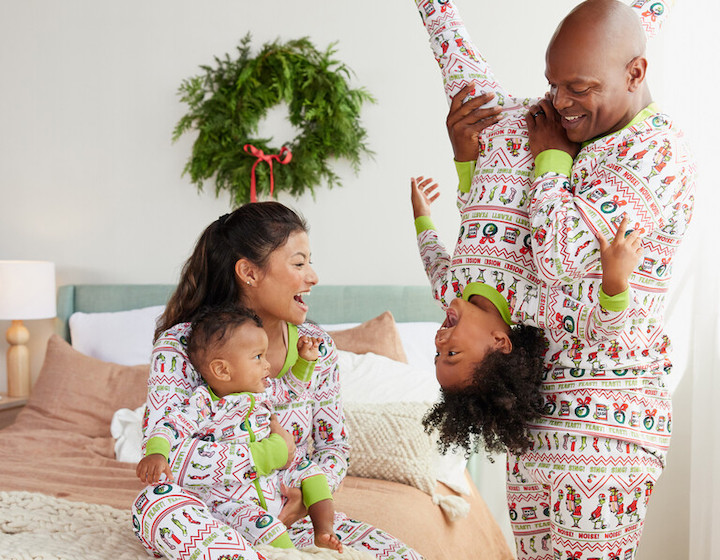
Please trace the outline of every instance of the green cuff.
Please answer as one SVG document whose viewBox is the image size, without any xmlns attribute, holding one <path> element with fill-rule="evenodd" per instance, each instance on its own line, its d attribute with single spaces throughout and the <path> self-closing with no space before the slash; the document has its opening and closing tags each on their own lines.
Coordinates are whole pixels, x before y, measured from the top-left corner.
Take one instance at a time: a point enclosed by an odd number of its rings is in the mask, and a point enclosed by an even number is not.
<svg viewBox="0 0 720 560">
<path fill-rule="evenodd" d="M 170 449 L 170 444 L 165 438 L 158 436 L 154 436 L 156 437 L 151 437 L 147 443 L 145 455 L 147 456 L 153 454 L 159 454 L 163 455 L 168 460 Z"/>
<path fill-rule="evenodd" d="M 329 499 L 333 499 L 333 497 L 328 484 L 326 476 L 320 474 L 307 478 L 301 481 L 301 487 L 304 505 L 308 507 L 322 500 Z"/>
<path fill-rule="evenodd" d="M 459 181 L 458 190 L 463 193 L 468 193 L 470 190 L 472 182 L 472 178 L 475 172 L 476 166 L 476 161 L 466 161 L 462 162 L 454 161 Z"/>
<path fill-rule="evenodd" d="M 549 172 L 553 172 L 565 176 L 569 177 L 572 171 L 573 159 L 571 155 L 564 151 L 555 149 L 549 149 L 540 153 L 535 159 L 535 178 L 539 177 Z"/>
<path fill-rule="evenodd" d="M 513 325 L 511 314 L 507 300 L 494 288 L 486 284 L 479 282 L 472 282 L 467 285 L 463 291 L 462 298 L 469 302 L 472 295 L 478 295 L 488 298 L 499 311 L 505 323 L 511 326 Z"/>
<path fill-rule="evenodd" d="M 434 224 L 430 216 L 420 216 L 415 219 L 415 223 L 416 235 L 418 235 L 424 231 L 433 229 L 432 230 L 436 229 Z"/>
<path fill-rule="evenodd" d="M 301 381 L 306 382 L 310 381 L 312 377 L 312 374 L 315 368 L 316 361 L 309 362 L 301 357 L 298 356 L 297 360 L 291 369 L 292 373 L 295 377 Z"/>
<path fill-rule="evenodd" d="M 603 291 L 602 284 L 599 291 L 599 302 L 602 307 L 608 311 L 617 312 L 625 310 L 629 304 L 629 288 L 618 294 L 613 296 L 609 296 Z"/>
<path fill-rule="evenodd" d="M 283 532 L 279 537 L 269 543 L 269 545 L 275 548 L 284 549 L 294 549 L 296 548 L 292 542 L 287 532 Z"/>
<path fill-rule="evenodd" d="M 269 474 L 275 470 L 282 468 L 287 463 L 288 455 L 288 449 L 286 443 L 280 435 L 272 433 L 265 439 L 248 444 L 249 449 L 257 472 L 261 477 Z"/>
</svg>

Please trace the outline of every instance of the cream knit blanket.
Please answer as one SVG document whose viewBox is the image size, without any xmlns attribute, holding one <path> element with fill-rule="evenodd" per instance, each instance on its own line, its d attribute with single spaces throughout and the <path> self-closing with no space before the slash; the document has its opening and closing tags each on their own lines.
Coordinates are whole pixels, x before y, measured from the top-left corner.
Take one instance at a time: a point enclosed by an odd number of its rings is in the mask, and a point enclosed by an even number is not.
<svg viewBox="0 0 720 560">
<path fill-rule="evenodd" d="M 149 560 L 149 556 L 132 532 L 131 513 L 107 506 L 75 502 L 30 492 L 0 492 L 0 560 Z M 268 547 L 257 547 L 260 551 L 271 560 L 371 560 L 375 557 L 363 551 L 358 551 L 345 547 L 342 555 L 315 547 L 302 550 L 285 550 Z"/>
</svg>

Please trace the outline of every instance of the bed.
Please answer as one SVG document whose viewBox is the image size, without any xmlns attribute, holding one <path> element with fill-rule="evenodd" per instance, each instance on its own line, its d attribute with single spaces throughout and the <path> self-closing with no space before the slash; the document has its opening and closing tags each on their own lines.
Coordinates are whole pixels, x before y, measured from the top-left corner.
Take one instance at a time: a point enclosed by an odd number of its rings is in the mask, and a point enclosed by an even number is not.
<svg viewBox="0 0 720 560">
<path fill-rule="evenodd" d="M 78 547 L 87 546 L 95 551 L 84 557 L 100 557 L 99 540 L 114 558 L 146 558 L 130 530 L 129 507 L 143 485 L 136 480 L 133 462 L 127 460 L 127 450 L 136 448 L 131 429 L 118 420 L 138 412 L 145 398 L 149 355 L 148 334 L 159 311 L 174 288 L 170 285 L 62 285 L 58 292 L 57 334 L 50 338 L 44 363 L 30 399 L 13 424 L 0 433 L 0 551 L 14 550 L 18 557 L 67 558 L 84 556 Z M 330 329 L 340 350 L 344 400 L 351 435 L 353 426 L 386 425 L 407 434 L 402 441 L 416 439 L 427 452 L 413 453 L 396 444 L 397 456 L 388 459 L 372 455 L 359 436 L 352 439 L 351 472 L 335 495 L 337 510 L 387 530 L 420 552 L 428 560 L 471 558 L 501 560 L 512 558 L 502 533 L 470 479 L 460 457 L 439 457 L 429 436 L 423 434 L 418 421 L 433 398 L 427 388 L 434 382 L 427 356 L 419 357 L 412 345 L 423 338 L 422 346 L 443 317 L 424 287 L 372 286 L 327 286 L 314 288 L 309 300 L 309 319 Z M 457 496 L 470 506 L 466 514 L 451 522 L 448 509 L 437 506 L 441 496 Z M 400 407 L 393 386 L 413 386 Z M 408 375 L 426 380 L 407 383 Z"/>
</svg>

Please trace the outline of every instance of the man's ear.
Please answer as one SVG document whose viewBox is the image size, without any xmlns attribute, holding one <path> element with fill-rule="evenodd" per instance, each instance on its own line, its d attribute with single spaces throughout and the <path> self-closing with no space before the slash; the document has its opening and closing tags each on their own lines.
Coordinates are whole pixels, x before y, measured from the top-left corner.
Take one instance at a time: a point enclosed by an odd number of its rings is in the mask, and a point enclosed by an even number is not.
<svg viewBox="0 0 720 560">
<path fill-rule="evenodd" d="M 227 361 L 223 359 L 218 358 L 213 360 L 209 363 L 208 368 L 210 375 L 215 379 L 219 381 L 229 381 L 231 376 L 230 375 L 229 365 Z"/>
<path fill-rule="evenodd" d="M 627 82 L 628 92 L 636 92 L 638 89 L 644 81 L 647 69 L 647 59 L 642 56 L 637 56 L 630 61 L 626 67 L 628 84 Z"/>
<path fill-rule="evenodd" d="M 260 272 L 259 268 L 252 262 L 245 258 L 242 258 L 235 262 L 235 274 L 241 284 L 248 286 L 256 285 L 260 276 L 259 272 Z"/>
<path fill-rule="evenodd" d="M 493 332 L 494 342 L 493 346 L 494 350 L 498 350 L 503 353 L 507 354 L 511 353 L 513 348 L 512 343 L 510 339 L 508 334 L 502 331 L 498 330 Z"/>
</svg>

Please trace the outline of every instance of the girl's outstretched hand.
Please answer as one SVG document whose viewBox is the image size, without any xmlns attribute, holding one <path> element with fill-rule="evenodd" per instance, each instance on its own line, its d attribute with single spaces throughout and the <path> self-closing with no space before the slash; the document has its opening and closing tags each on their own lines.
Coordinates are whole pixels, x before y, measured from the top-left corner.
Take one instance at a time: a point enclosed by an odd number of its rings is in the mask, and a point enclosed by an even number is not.
<svg viewBox="0 0 720 560">
<path fill-rule="evenodd" d="M 628 230 L 628 219 L 627 214 L 623 219 L 612 242 L 608 242 L 602 235 L 598 237 L 601 252 L 602 282 L 603 291 L 609 296 L 617 295 L 627 289 L 629 276 L 635 269 L 643 251 L 638 230 Z"/>
<path fill-rule="evenodd" d="M 413 216 L 415 219 L 421 216 L 430 216 L 431 212 L 430 205 L 439 197 L 438 184 L 434 182 L 432 178 L 425 178 L 421 176 L 416 178 L 411 178 L 411 200 L 413 211 Z"/>
</svg>

